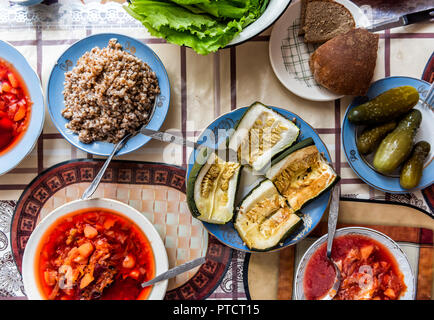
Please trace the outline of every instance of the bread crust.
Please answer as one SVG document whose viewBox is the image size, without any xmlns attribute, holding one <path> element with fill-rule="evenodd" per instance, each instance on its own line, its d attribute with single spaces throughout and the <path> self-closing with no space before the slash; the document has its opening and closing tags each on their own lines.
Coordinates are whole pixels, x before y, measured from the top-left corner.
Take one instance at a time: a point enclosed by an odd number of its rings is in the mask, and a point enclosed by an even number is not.
<svg viewBox="0 0 434 320">
<path fill-rule="evenodd" d="M 318 83 L 336 94 L 343 95 L 365 95 L 370 85 L 376 65 L 379 35 L 371 33 L 365 29 L 357 28 L 350 31 L 342 35 L 337 36 L 320 46 L 311 56 L 309 61 L 309 65 L 315 79 Z"/>
<path fill-rule="evenodd" d="M 301 0 L 301 4 L 300 19 L 300 28 L 298 34 L 299 36 L 304 35 L 304 30 L 305 18 L 305 14 L 307 3 L 308 0 Z"/>
</svg>

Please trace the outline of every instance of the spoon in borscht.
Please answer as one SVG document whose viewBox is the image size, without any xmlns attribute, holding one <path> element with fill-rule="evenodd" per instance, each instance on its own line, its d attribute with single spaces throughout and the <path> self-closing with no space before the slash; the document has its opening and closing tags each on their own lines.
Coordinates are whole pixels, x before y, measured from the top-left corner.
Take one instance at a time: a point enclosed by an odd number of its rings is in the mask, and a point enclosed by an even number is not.
<svg viewBox="0 0 434 320">
<path fill-rule="evenodd" d="M 322 300 L 332 300 L 337 293 L 340 286 L 341 278 L 341 274 L 340 270 L 332 258 L 332 251 L 333 241 L 335 234 L 338 217 L 339 209 L 340 187 L 339 185 L 336 185 L 333 190 L 332 194 L 332 198 L 329 211 L 328 224 L 327 245 L 327 249 L 326 254 L 328 259 L 334 267 L 336 276 L 333 285 L 329 291 L 320 299 Z"/>
</svg>

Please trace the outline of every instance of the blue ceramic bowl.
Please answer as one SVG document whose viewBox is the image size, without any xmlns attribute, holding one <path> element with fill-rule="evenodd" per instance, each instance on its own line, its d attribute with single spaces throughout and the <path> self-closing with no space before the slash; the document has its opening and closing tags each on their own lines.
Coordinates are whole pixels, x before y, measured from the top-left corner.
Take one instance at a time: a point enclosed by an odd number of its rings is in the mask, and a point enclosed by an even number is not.
<svg viewBox="0 0 434 320">
<path fill-rule="evenodd" d="M 21 76 L 26 85 L 32 102 L 29 125 L 25 133 L 15 145 L 8 151 L 0 155 L 0 175 L 5 173 L 17 166 L 32 150 L 42 130 L 45 117 L 45 112 L 44 99 L 39 77 L 20 52 L 7 42 L 0 40 L 0 58 L 3 59 L 12 64 Z"/>
<path fill-rule="evenodd" d="M 434 180 L 434 165 L 433 156 L 434 140 L 433 129 L 434 115 L 433 110 L 419 105 L 414 107 L 422 112 L 422 122 L 415 137 L 415 141 L 425 140 L 431 144 L 431 151 L 425 164 L 423 174 L 419 186 L 411 190 L 408 190 L 401 187 L 399 181 L 399 170 L 395 174 L 387 176 L 376 172 L 369 159 L 374 155 L 364 156 L 359 153 L 356 144 L 357 133 L 362 130 L 360 126 L 356 126 L 348 121 L 348 114 L 351 109 L 369 100 L 390 89 L 401 86 L 408 85 L 412 86 L 417 89 L 421 98 L 425 98 L 431 84 L 422 80 L 408 77 L 389 77 L 373 82 L 365 97 L 356 97 L 348 107 L 344 117 L 341 137 L 344 150 L 347 160 L 350 166 L 360 179 L 369 185 L 378 190 L 391 193 L 404 193 L 411 192 L 425 188 L 431 185 Z"/>
<path fill-rule="evenodd" d="M 284 241 L 283 245 L 269 251 L 279 250 L 288 246 L 293 245 L 305 238 L 317 225 L 320 221 L 328 205 L 332 191 L 329 190 L 304 207 L 301 211 L 303 212 L 303 228 L 292 234 Z M 247 107 L 242 107 L 219 117 L 207 127 L 198 139 L 198 144 L 203 144 L 209 147 L 215 148 L 228 138 L 222 133 L 227 131 L 232 132 L 228 129 L 233 129 L 247 109 Z M 249 249 L 243 242 L 231 221 L 223 225 L 202 222 L 207 231 L 213 235 L 223 243 L 232 248 L 237 250 L 249 252 L 256 252 Z M 284 109 L 272 107 L 276 112 L 289 119 L 296 119 L 296 124 L 300 129 L 300 133 L 298 141 L 311 137 L 319 151 L 324 154 L 326 159 L 331 163 L 331 158 L 326 146 L 314 129 L 307 123 L 297 115 Z M 195 149 L 190 156 L 188 164 L 187 177 L 188 177 L 192 168 L 198 152 Z M 206 133 L 213 133 L 212 137 L 217 137 L 217 143 L 209 143 L 210 139 L 206 139 Z"/>
<path fill-rule="evenodd" d="M 65 139 L 78 148 L 84 151 L 95 155 L 108 156 L 113 151 L 114 144 L 102 141 L 97 141 L 87 144 L 80 142 L 77 135 L 64 126 L 69 122 L 61 115 L 61 111 L 65 108 L 63 94 L 65 73 L 70 70 L 75 66 L 78 59 L 86 52 L 97 46 L 101 48 L 106 47 L 110 39 L 116 38 L 123 47 L 123 49 L 133 54 L 149 65 L 150 68 L 155 72 L 159 82 L 160 92 L 156 99 L 154 110 L 151 118 L 146 127 L 155 130 L 159 130 L 165 119 L 169 108 L 170 100 L 170 85 L 168 76 L 166 70 L 161 61 L 152 49 L 145 44 L 133 38 L 120 34 L 104 33 L 89 36 L 75 43 L 66 50 L 59 58 L 53 68 L 49 77 L 47 87 L 47 105 L 50 116 L 56 127 Z M 138 149 L 152 139 L 141 134 L 137 135 L 129 139 L 127 143 L 117 154 L 120 155 L 128 153 Z"/>
</svg>

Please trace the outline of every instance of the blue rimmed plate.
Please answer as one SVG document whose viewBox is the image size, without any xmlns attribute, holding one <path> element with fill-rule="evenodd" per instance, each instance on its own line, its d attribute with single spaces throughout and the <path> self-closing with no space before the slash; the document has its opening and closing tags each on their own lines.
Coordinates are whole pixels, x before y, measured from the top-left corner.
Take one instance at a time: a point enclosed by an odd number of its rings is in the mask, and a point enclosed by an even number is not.
<svg viewBox="0 0 434 320">
<path fill-rule="evenodd" d="M 356 97 L 348 107 L 344 117 L 342 128 L 342 142 L 347 161 L 355 173 L 365 182 L 369 185 L 378 190 L 391 193 L 406 193 L 422 189 L 431 185 L 434 180 L 434 164 L 433 157 L 434 137 L 432 129 L 434 121 L 434 113 L 432 109 L 418 105 L 414 107 L 422 112 L 422 122 L 418 130 L 415 138 L 415 142 L 423 140 L 428 141 L 431 145 L 431 151 L 426 160 L 422 177 L 418 187 L 408 190 L 401 187 L 399 181 L 399 171 L 387 176 L 380 173 L 376 172 L 371 164 L 372 155 L 365 157 L 358 152 L 356 144 L 356 138 L 358 133 L 362 128 L 353 124 L 348 121 L 348 112 L 355 107 L 369 100 L 390 89 L 401 86 L 408 85 L 412 86 L 417 89 L 421 98 L 425 97 L 429 89 L 430 85 L 428 82 L 410 77 L 388 77 L 374 82 L 369 89 L 367 95 L 363 97 Z"/>
<path fill-rule="evenodd" d="M 328 190 L 301 210 L 303 213 L 303 228 L 294 233 L 287 238 L 282 245 L 270 251 L 279 250 L 283 248 L 294 244 L 305 238 L 316 226 L 320 221 L 328 205 L 332 191 Z M 247 109 L 247 107 L 243 107 L 223 115 L 218 118 L 207 127 L 198 138 L 198 144 L 204 144 L 209 147 L 216 147 L 226 140 L 232 131 L 236 124 L 241 118 Z M 231 221 L 223 225 L 202 222 L 207 231 L 213 235 L 223 243 L 232 248 L 237 250 L 249 252 L 256 252 L 249 249 L 243 242 Z M 314 129 L 299 116 L 287 110 L 275 107 L 271 107 L 277 112 L 291 120 L 295 119 L 297 125 L 300 129 L 300 133 L 298 141 L 311 137 L 319 151 L 324 154 L 326 159 L 331 163 L 331 158 L 326 146 Z M 197 156 L 197 150 L 194 150 L 189 157 L 187 175 L 188 177 Z M 207 137 L 216 137 L 217 142 L 215 144 L 213 139 L 207 139 Z M 244 187 L 241 182 L 240 189 L 245 189 L 246 185 Z M 241 191 L 244 195 L 247 191 Z"/>
<path fill-rule="evenodd" d="M 51 72 L 47 86 L 47 105 L 52 120 L 58 130 L 66 140 L 78 148 L 84 151 L 96 155 L 107 156 L 112 152 L 114 144 L 102 141 L 98 141 L 88 144 L 80 142 L 77 135 L 65 127 L 68 120 L 61 115 L 61 111 L 65 108 L 63 95 L 65 72 L 69 71 L 75 66 L 78 59 L 86 52 L 97 46 L 101 48 L 106 47 L 110 39 L 116 38 L 122 46 L 124 50 L 136 56 L 149 65 L 150 68 L 155 72 L 158 79 L 160 89 L 160 93 L 157 97 L 153 113 L 151 118 L 146 127 L 155 130 L 159 130 L 165 119 L 169 108 L 170 100 L 170 85 L 168 76 L 164 66 L 159 58 L 152 49 L 145 44 L 133 38 L 124 35 L 111 33 L 103 33 L 89 36 L 71 45 L 58 59 Z M 128 140 L 127 144 L 118 152 L 118 155 L 126 154 L 140 148 L 152 139 L 141 134 L 137 135 Z"/>
<path fill-rule="evenodd" d="M 0 40 L 0 58 L 5 60 L 13 65 L 22 78 L 26 85 L 32 102 L 29 125 L 25 133 L 15 145 L 11 149 L 0 155 L 0 175 L 9 171 L 18 165 L 32 150 L 42 130 L 45 117 L 45 112 L 44 99 L 39 77 L 34 70 L 29 64 L 23 55 L 15 48 L 10 44 L 4 41 Z"/>
</svg>

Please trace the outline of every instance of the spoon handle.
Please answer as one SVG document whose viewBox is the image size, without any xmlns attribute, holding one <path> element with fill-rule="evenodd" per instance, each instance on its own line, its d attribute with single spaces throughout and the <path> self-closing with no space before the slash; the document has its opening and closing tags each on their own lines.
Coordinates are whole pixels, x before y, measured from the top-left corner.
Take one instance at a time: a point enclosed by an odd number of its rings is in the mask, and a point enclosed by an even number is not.
<svg viewBox="0 0 434 320">
<path fill-rule="evenodd" d="M 112 152 L 106 160 L 96 176 L 92 182 L 89 186 L 84 192 L 81 198 L 81 200 L 85 200 L 91 197 L 92 195 L 96 190 L 99 185 L 102 178 L 108 166 L 112 159 L 120 149 L 122 149 L 125 144 L 127 141 L 132 135 L 128 134 L 120 141 L 114 146 L 114 148 Z"/>
<path fill-rule="evenodd" d="M 140 285 L 144 288 L 158 282 L 168 279 L 172 278 L 187 271 L 192 269 L 205 263 L 206 259 L 205 257 L 201 257 L 201 258 L 196 259 L 178 266 L 171 269 L 146 282 L 145 282 Z"/>
<path fill-rule="evenodd" d="M 212 136 L 214 135 L 213 131 L 208 133 L 201 138 L 202 142 L 195 142 L 185 139 L 181 136 L 175 135 L 168 132 L 156 131 L 143 127 L 138 131 L 142 134 L 146 136 L 163 142 L 172 143 L 193 148 L 197 150 L 197 154 L 200 154 L 201 147 L 202 148 L 208 147 L 214 149 L 216 141 L 218 140 L 218 136 Z M 238 162 L 238 156 L 236 151 L 226 147 L 226 145 L 224 142 L 224 149 L 220 149 L 218 146 L 216 150 L 219 157 L 227 161 L 234 162 Z"/>
<path fill-rule="evenodd" d="M 329 211 L 328 224 L 327 248 L 327 257 L 331 259 L 331 253 L 332 249 L 333 241 L 335 234 L 338 217 L 339 209 L 340 187 L 339 185 L 336 185 L 333 190 L 332 194 L 332 198 Z"/>
<path fill-rule="evenodd" d="M 169 133 L 169 132 L 158 131 L 149 129 L 143 126 L 143 127 L 138 131 L 144 135 L 149 137 L 163 142 L 172 143 L 197 149 L 199 146 L 198 144 L 192 141 L 183 138 L 183 137 Z"/>
</svg>

